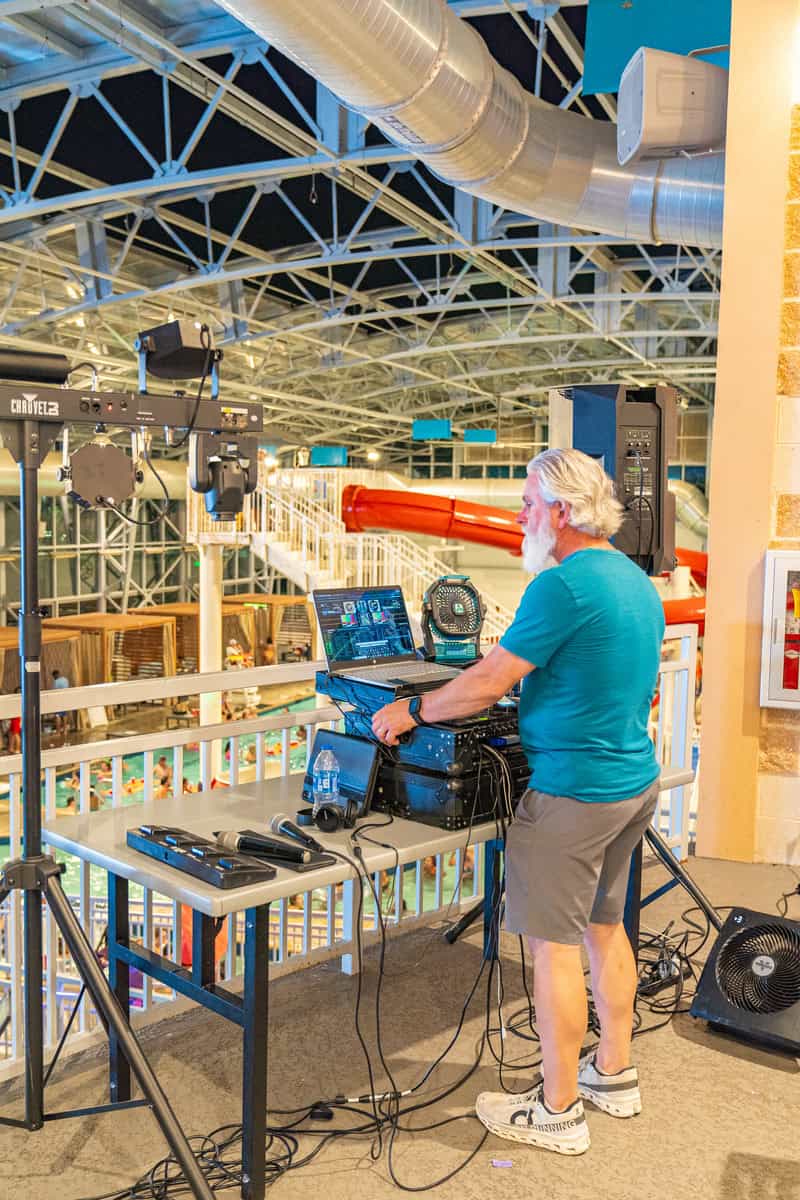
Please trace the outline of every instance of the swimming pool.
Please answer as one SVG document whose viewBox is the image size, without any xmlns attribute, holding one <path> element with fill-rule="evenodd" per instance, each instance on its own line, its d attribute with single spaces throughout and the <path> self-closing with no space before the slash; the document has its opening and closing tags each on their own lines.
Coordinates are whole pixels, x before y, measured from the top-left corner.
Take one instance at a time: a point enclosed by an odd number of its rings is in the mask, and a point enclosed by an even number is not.
<svg viewBox="0 0 800 1200">
<path fill-rule="evenodd" d="M 239 742 L 240 765 L 244 765 L 248 748 L 254 746 L 258 736 L 264 737 L 266 754 L 277 758 L 280 754 L 282 730 L 261 734 L 240 735 Z M 68 895 L 78 896 L 80 888 L 80 865 L 77 859 L 61 851 L 55 850 L 56 860 L 64 863 L 63 886 Z M 293 739 L 298 743 L 289 749 L 289 771 L 302 771 L 306 763 L 306 748 L 305 731 L 301 726 L 292 729 Z M 123 786 L 133 780 L 144 780 L 144 752 L 126 754 L 122 760 Z M 184 749 L 183 774 L 189 783 L 196 787 L 200 782 L 200 751 Z M 56 778 L 56 807 L 63 810 L 76 796 L 75 790 L 69 786 L 71 772 L 67 771 Z M 102 799 L 101 807 L 110 807 L 110 780 L 99 778 L 97 765 L 93 764 L 91 785 Z M 102 868 L 90 867 L 91 893 L 92 897 L 105 898 L 107 890 L 106 875 Z M 308 711 L 316 706 L 314 695 L 292 703 L 264 711 L 261 715 L 271 715 L 282 712 L 287 708 L 292 712 Z M 121 798 L 124 805 L 140 804 L 143 798 L 143 785 Z M 163 751 L 154 751 L 155 760 L 164 752 L 171 765 L 171 747 L 165 746 Z M 139 899 L 139 889 L 132 885 L 131 898 Z M 235 722 L 231 730 L 231 737 L 237 736 Z M 227 774 L 227 761 L 224 769 Z"/>
</svg>

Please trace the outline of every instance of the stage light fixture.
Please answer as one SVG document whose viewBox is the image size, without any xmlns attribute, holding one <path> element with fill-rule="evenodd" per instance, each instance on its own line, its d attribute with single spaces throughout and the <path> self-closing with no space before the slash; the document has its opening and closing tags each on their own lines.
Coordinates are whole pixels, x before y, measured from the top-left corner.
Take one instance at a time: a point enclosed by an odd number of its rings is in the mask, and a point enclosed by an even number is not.
<svg viewBox="0 0 800 1200">
<path fill-rule="evenodd" d="M 213 521 L 233 521 L 242 510 L 245 495 L 254 493 L 257 483 L 258 440 L 253 437 L 226 434 L 204 433 L 191 435 L 189 446 L 189 482 L 193 490 L 204 495 L 206 510 Z"/>
<path fill-rule="evenodd" d="M 65 383 L 70 373 L 69 361 L 65 355 L 58 353 L 44 353 L 2 348 L 0 352 L 0 379 L 61 386 Z"/>
<path fill-rule="evenodd" d="M 214 347 L 212 334 L 208 325 L 202 322 L 187 320 L 176 320 L 139 333 L 134 345 L 140 356 L 140 390 L 144 391 L 144 375 L 149 374 L 165 380 L 186 380 L 205 377 L 211 373 L 223 357 L 222 351 Z"/>
<path fill-rule="evenodd" d="M 141 471 L 138 471 L 131 456 L 123 449 L 104 439 L 89 442 L 80 447 L 69 456 L 69 464 L 59 468 L 59 479 L 66 484 L 66 495 L 83 508 L 114 508 L 134 496 L 136 482 L 141 481 Z"/>
</svg>

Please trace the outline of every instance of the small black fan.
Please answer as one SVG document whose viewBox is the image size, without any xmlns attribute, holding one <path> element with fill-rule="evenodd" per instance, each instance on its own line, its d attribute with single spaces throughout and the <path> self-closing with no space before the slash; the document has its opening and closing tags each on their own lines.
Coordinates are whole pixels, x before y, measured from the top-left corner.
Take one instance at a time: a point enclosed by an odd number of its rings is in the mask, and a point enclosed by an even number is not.
<svg viewBox="0 0 800 1200">
<path fill-rule="evenodd" d="M 800 1054 L 800 924 L 778 917 L 736 908 L 727 919 L 705 966 L 690 1012 L 731 1033 L 788 1051 L 795 1055 Z"/>
<path fill-rule="evenodd" d="M 797 930 L 773 924 L 765 924 L 760 927 L 743 930 L 731 937 L 721 948 L 717 959 L 716 972 L 717 981 L 724 995 L 735 1006 L 755 1013 L 772 1013 L 781 1011 L 800 1001 L 800 934 Z"/>
</svg>

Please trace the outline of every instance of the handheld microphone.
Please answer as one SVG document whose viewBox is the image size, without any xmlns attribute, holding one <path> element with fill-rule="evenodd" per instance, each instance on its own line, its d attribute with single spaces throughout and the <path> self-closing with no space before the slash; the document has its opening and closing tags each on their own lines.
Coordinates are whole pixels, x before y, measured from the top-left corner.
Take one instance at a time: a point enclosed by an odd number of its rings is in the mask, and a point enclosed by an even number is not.
<svg viewBox="0 0 800 1200">
<path fill-rule="evenodd" d="M 310 851 L 269 836 L 263 835 L 251 830 L 237 831 L 216 831 L 213 836 L 227 850 L 298 863 L 308 863 L 311 859 Z"/>
<path fill-rule="evenodd" d="M 320 852 L 324 849 L 321 844 L 303 830 L 289 818 L 288 814 L 278 813 L 271 819 L 269 827 L 273 833 L 281 833 L 298 841 L 308 849 Z"/>
</svg>

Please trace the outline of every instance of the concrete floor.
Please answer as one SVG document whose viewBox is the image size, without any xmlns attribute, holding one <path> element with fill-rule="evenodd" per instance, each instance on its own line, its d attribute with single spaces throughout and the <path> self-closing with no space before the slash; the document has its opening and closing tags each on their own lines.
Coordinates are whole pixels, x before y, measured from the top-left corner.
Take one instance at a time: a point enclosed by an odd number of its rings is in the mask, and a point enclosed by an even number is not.
<svg viewBox="0 0 800 1200">
<path fill-rule="evenodd" d="M 798 1133 L 799 1061 L 722 1037 L 685 1015 L 634 1043 L 644 1098 L 643 1115 L 626 1123 L 588 1109 L 593 1147 L 576 1160 L 488 1136 L 467 1169 L 435 1192 L 443 1200 L 489 1200 L 516 1194 L 577 1200 L 753 1200 L 800 1200 L 800 1137 Z M 50 1124 L 41 1134 L 0 1129 L 0 1197 L 5 1200 L 78 1200 L 128 1185 L 165 1153 L 160 1133 L 146 1110 Z M 271 993 L 270 1108 L 295 1108 L 321 1097 L 366 1090 L 366 1073 L 353 1029 L 354 982 L 328 963 L 276 981 Z M 399 1086 L 417 1082 L 451 1037 L 464 999 L 481 961 L 475 935 L 451 947 L 429 931 L 417 931 L 390 944 L 383 1000 L 384 1045 Z M 200 1133 L 239 1119 L 240 1047 L 234 1027 L 198 1010 L 145 1030 L 144 1045 L 187 1132 Z M 280 1179 L 270 1193 L 291 1200 L 325 1194 L 326 1200 L 350 1200 L 357 1195 L 381 1200 L 398 1194 L 388 1178 L 386 1155 L 372 1162 L 369 1140 L 341 1140 L 327 1147 L 313 1163 Z M 483 1128 L 470 1116 L 426 1133 L 402 1133 L 395 1148 L 394 1169 L 404 1183 L 418 1187 L 449 1172 L 481 1139 Z M 691 872 L 717 905 L 737 904 L 772 913 L 778 896 L 794 887 L 798 878 L 790 868 L 691 860 Z M 104 1100 L 105 1066 L 99 1053 L 68 1060 L 47 1093 L 50 1110 Z M 453 1082 L 472 1060 L 482 1027 L 485 989 L 480 989 L 456 1047 L 425 1088 L 426 1097 Z M 497 1068 L 486 1053 L 478 1070 L 453 1096 L 407 1120 L 414 1126 L 470 1111 L 477 1091 L 497 1088 Z M 503 939 L 506 1014 L 524 1004 L 515 939 Z M 660 929 L 690 903 L 677 889 L 646 910 L 647 928 Z M 364 1024 L 373 1045 L 375 952 L 370 951 L 365 975 Z M 18 1084 L 0 1090 L 0 1114 L 20 1115 Z M 529 1045 L 511 1037 L 506 1044 L 509 1059 L 528 1053 Z M 663 882 L 663 868 L 654 865 L 645 871 L 647 888 Z M 523 1090 L 531 1076 L 527 1071 L 506 1076 L 514 1090 Z M 790 902 L 789 915 L 800 919 L 800 897 Z M 511 1161 L 510 1168 L 492 1165 L 495 1159 Z"/>
</svg>

